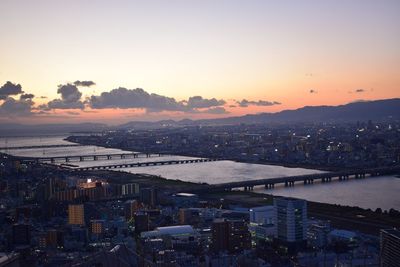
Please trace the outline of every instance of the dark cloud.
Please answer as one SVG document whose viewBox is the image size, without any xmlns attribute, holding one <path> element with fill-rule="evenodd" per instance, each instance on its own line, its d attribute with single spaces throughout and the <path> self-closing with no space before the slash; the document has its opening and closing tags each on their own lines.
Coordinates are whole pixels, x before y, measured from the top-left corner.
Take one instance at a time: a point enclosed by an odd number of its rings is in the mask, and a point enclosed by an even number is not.
<svg viewBox="0 0 400 267">
<path fill-rule="evenodd" d="M 9 97 L 4 100 L 4 101 L 0 106 L 0 116 L 8 117 L 25 116 L 29 116 L 33 114 L 32 112 L 32 108 L 34 104 L 34 102 L 30 99 L 26 99 L 16 100 L 13 98 Z"/>
<path fill-rule="evenodd" d="M 118 88 L 110 91 L 101 93 L 99 96 L 91 96 L 88 102 L 90 107 L 94 109 L 111 108 L 121 108 L 119 109 L 138 108 L 145 109 L 149 112 L 172 111 L 192 112 L 198 109 L 219 106 L 225 104 L 225 100 L 210 99 L 206 99 L 199 96 L 190 97 L 188 101 L 176 101 L 176 99 L 156 94 L 151 94 L 140 88 L 134 89 Z"/>
<path fill-rule="evenodd" d="M 8 96 L 21 94 L 24 93 L 20 84 L 15 84 L 9 81 L 7 81 L 4 85 L 0 87 L 0 98 L 1 100 L 5 100 Z"/>
<path fill-rule="evenodd" d="M 78 80 L 74 82 L 75 87 L 76 86 L 85 87 L 89 87 L 95 85 L 96 83 L 92 81 L 80 81 Z"/>
<path fill-rule="evenodd" d="M 221 106 L 225 104 L 226 102 L 223 100 L 218 100 L 214 98 L 210 99 L 206 99 L 200 96 L 192 96 L 194 97 L 190 97 L 186 103 L 186 105 L 189 109 L 206 108 Z"/>
<path fill-rule="evenodd" d="M 33 99 L 34 97 L 34 95 L 29 93 L 25 94 L 22 94 L 20 97 L 21 100 L 29 99 Z"/>
<path fill-rule="evenodd" d="M 355 92 L 357 93 L 361 93 L 365 92 L 365 89 L 356 89 Z"/>
<path fill-rule="evenodd" d="M 314 94 L 318 93 L 317 92 L 316 90 L 312 89 L 310 89 L 309 93 Z"/>
<path fill-rule="evenodd" d="M 252 105 L 255 106 L 268 106 L 279 105 L 282 103 L 275 101 L 267 101 L 263 100 L 253 101 L 249 101 L 245 99 L 244 99 L 240 101 L 235 102 L 241 107 L 247 107 Z"/>
<path fill-rule="evenodd" d="M 134 89 L 128 89 L 119 87 L 121 88 L 114 89 L 109 92 L 104 92 L 97 96 L 91 96 L 88 100 L 89 106 L 94 109 L 113 108 L 127 109 L 130 108 L 140 108 L 156 110 L 163 111 L 161 110 L 176 111 L 182 111 L 187 109 L 185 105 L 181 102 L 177 102 L 174 98 L 167 97 L 155 94 L 150 94 L 140 88 Z"/>
<path fill-rule="evenodd" d="M 71 84 L 68 84 L 64 85 L 59 85 L 57 92 L 57 93 L 62 95 L 60 99 L 55 99 L 47 103 L 47 105 L 41 105 L 40 108 L 44 110 L 57 109 L 84 109 L 84 103 L 80 100 L 82 96 L 82 94 L 75 85 Z"/>
</svg>

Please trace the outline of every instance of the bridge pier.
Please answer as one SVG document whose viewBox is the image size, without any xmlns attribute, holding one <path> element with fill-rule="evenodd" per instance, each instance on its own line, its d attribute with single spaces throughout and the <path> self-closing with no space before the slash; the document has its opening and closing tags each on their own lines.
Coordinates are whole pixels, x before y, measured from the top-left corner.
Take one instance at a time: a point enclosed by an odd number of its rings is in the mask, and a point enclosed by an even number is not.
<svg viewBox="0 0 400 267">
<path fill-rule="evenodd" d="M 98 160 L 98 157 L 97 156 L 93 156 L 93 160 L 96 161 Z"/>
<path fill-rule="evenodd" d="M 84 161 L 84 157 L 80 156 L 79 159 L 79 161 Z"/>
<path fill-rule="evenodd" d="M 285 181 L 285 187 L 290 187 L 294 186 L 294 181 Z"/>
<path fill-rule="evenodd" d="M 274 188 L 274 184 L 272 184 L 268 183 L 270 184 L 265 184 L 265 189 L 273 189 Z"/>
</svg>

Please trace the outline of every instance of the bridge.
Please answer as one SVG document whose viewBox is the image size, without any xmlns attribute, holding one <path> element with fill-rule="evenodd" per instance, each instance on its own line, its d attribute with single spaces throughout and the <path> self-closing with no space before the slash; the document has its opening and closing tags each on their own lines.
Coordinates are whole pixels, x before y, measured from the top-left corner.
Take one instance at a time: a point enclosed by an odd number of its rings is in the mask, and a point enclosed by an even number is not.
<svg viewBox="0 0 400 267">
<path fill-rule="evenodd" d="M 191 191 L 197 193 L 201 193 L 225 191 L 229 191 L 237 188 L 241 188 L 245 191 L 252 191 L 255 186 L 263 186 L 267 189 L 273 189 L 276 185 L 281 184 L 287 187 L 291 187 L 295 185 L 295 183 L 301 183 L 305 185 L 313 184 L 315 180 L 323 183 L 327 183 L 333 180 L 344 181 L 351 178 L 356 179 L 362 179 L 370 175 L 370 177 L 397 174 L 400 172 L 400 165 L 395 167 L 377 168 L 353 170 L 354 171 L 330 172 L 322 173 L 305 175 L 271 178 L 233 182 L 217 184 L 203 185 L 199 188 Z"/>
<path fill-rule="evenodd" d="M 66 163 L 75 161 L 76 162 L 88 161 L 107 160 L 123 159 L 134 158 L 142 158 L 161 157 L 167 155 L 161 154 L 152 154 L 146 153 L 132 152 L 126 153 L 101 154 L 83 155 L 61 156 L 41 157 L 19 157 L 13 156 L 24 162 L 29 162 L 44 163 L 48 162 L 52 163 L 61 162 L 66 162 Z"/>
<path fill-rule="evenodd" d="M 76 171 L 80 171 L 101 170 L 115 169 L 126 168 L 140 167 L 155 166 L 169 165 L 180 164 L 185 164 L 202 163 L 207 162 L 218 161 L 218 159 L 204 158 L 199 158 L 197 159 L 193 159 L 171 160 L 163 161 L 145 162 L 141 162 L 127 163 L 108 165 L 95 166 L 85 167 L 71 168 L 67 168 Z M 66 168 L 68 167 L 63 167 Z"/>
<path fill-rule="evenodd" d="M 47 145 L 29 146 L 14 146 L 0 147 L 0 150 L 14 150 L 31 149 L 38 149 L 55 148 L 68 147 L 72 147 L 83 146 L 79 144 L 58 144 L 56 145 Z"/>
</svg>

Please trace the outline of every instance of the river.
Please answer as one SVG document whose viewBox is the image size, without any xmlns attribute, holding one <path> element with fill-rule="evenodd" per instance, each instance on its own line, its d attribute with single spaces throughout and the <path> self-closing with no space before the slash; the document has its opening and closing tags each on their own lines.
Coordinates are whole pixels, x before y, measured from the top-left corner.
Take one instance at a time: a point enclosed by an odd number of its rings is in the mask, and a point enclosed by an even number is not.
<svg viewBox="0 0 400 267">
<path fill-rule="evenodd" d="M 342 182 L 334 181 L 330 183 L 317 183 L 305 186 L 300 183 L 292 187 L 277 186 L 273 189 L 266 190 L 262 187 L 255 187 L 255 192 L 302 198 L 312 201 L 361 207 L 374 209 L 379 208 L 386 210 L 392 208 L 400 210 L 400 199 L 398 195 L 400 188 L 400 179 L 393 176 L 386 176 L 382 177 L 373 177 L 357 180 L 350 180 Z M 322 171 L 302 168 L 289 168 L 280 166 L 243 163 L 228 161 L 219 161 L 191 164 L 155 166 L 117 169 L 133 173 L 144 173 L 162 176 L 168 179 L 178 179 L 184 181 L 213 184 L 237 181 L 318 173 Z M 63 139 L 67 136 L 53 136 L 43 137 L 24 137 L 0 138 L 0 146 L 9 148 L 2 151 L 10 154 L 36 157 L 49 156 L 60 156 L 85 155 L 128 152 L 118 149 L 114 149 L 95 146 L 87 146 L 65 147 L 38 149 L 11 149 L 17 146 L 34 146 L 70 144 Z M 71 163 L 82 167 L 149 161 L 188 159 L 188 157 L 172 155 L 174 156 L 165 156 L 156 159 L 152 158 L 105 160 L 77 162 Z"/>
</svg>

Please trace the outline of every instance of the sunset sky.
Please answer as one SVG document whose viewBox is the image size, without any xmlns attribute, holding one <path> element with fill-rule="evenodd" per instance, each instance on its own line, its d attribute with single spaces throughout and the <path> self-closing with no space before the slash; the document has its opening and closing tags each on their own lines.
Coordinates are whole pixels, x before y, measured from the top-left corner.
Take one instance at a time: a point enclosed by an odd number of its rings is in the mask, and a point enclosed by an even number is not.
<svg viewBox="0 0 400 267">
<path fill-rule="evenodd" d="M 337 105 L 357 101 L 400 97 L 400 0 L 307 1 L 301 0 L 260 1 L 212 0 L 112 1 L 0 0 L 0 122 L 38 123 L 101 122 L 113 124 L 134 120 L 148 120 L 192 118 L 209 118 L 293 109 L 309 105 Z"/>
</svg>

